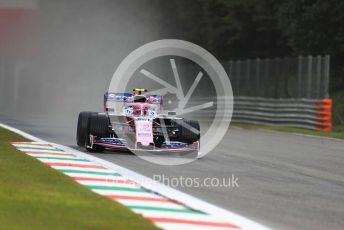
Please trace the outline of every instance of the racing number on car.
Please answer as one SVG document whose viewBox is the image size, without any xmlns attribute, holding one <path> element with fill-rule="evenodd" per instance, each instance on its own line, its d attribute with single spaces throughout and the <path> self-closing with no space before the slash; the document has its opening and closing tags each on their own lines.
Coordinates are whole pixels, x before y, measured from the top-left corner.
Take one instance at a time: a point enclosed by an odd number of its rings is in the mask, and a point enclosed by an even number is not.
<svg viewBox="0 0 344 230">
<path fill-rule="evenodd" d="M 153 143 L 153 135 L 152 124 L 152 120 L 150 119 L 137 118 L 136 120 L 135 118 L 136 134 L 136 139 L 137 143 L 142 143 L 142 145 L 147 146 L 151 143 Z"/>
</svg>

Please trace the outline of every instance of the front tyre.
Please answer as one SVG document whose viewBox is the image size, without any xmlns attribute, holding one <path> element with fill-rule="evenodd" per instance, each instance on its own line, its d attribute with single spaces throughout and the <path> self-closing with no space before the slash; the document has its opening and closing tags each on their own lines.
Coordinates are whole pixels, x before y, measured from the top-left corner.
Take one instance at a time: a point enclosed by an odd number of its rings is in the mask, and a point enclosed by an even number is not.
<svg viewBox="0 0 344 230">
<path fill-rule="evenodd" d="M 89 117 L 88 122 L 88 124 L 86 140 L 86 150 L 92 152 L 103 152 L 105 149 L 105 147 L 97 145 L 91 145 L 90 135 L 97 136 L 95 137 L 102 138 L 106 138 L 110 136 L 109 131 L 109 123 L 110 125 L 109 119 L 106 115 L 102 114 L 93 114 Z"/>
<path fill-rule="evenodd" d="M 77 144 L 78 146 L 83 147 L 85 146 L 86 142 L 86 136 L 88 125 L 88 121 L 92 114 L 96 114 L 96 112 L 83 111 L 85 112 L 80 112 L 78 117 L 77 132 L 76 138 Z"/>
<path fill-rule="evenodd" d="M 178 137 L 179 141 L 184 143 L 191 144 L 195 142 L 200 140 L 200 126 L 198 121 L 192 120 L 183 119 L 182 121 L 184 121 L 182 123 L 178 124 L 178 128 L 179 132 Z"/>
</svg>

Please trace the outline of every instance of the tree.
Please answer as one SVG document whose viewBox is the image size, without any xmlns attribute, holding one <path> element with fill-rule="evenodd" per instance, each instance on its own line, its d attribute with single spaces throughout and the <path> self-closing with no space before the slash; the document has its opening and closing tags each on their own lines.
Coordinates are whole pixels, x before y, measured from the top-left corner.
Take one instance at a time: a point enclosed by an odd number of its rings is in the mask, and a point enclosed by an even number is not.
<svg viewBox="0 0 344 230">
<path fill-rule="evenodd" d="M 216 0 L 178 0 L 162 1 L 156 0 L 155 2 L 160 4 L 162 22 L 169 31 L 168 37 L 184 39 L 203 46 L 222 60 L 266 57 L 330 54 L 331 58 L 331 90 L 344 90 L 344 68 L 341 62 L 344 58 L 344 1 L 340 0 Z"/>
<path fill-rule="evenodd" d="M 329 0 L 325 1 L 317 0 L 289 0 L 287 1 L 281 1 L 276 6 L 277 18 L 280 29 L 288 38 L 288 44 L 293 50 L 293 54 L 315 54 L 331 54 L 331 89 L 335 91 L 344 89 L 344 69 L 342 63 L 344 56 L 344 1 L 338 0 Z"/>
</svg>

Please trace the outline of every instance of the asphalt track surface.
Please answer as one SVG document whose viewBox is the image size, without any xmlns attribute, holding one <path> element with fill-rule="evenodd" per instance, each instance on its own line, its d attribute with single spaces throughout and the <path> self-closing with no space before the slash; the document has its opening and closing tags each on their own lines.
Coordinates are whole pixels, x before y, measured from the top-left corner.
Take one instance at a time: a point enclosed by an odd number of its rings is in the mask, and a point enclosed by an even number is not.
<svg viewBox="0 0 344 230">
<path fill-rule="evenodd" d="M 120 152 L 108 152 L 101 154 L 91 154 L 100 158 L 110 161 L 147 176 L 162 175 L 168 178 L 183 176 L 185 178 L 204 178 L 208 177 L 225 178 L 235 175 L 238 179 L 239 187 L 226 188 L 222 187 L 178 187 L 178 189 L 216 205 L 237 213 L 262 224 L 275 229 L 344 229 L 344 141 L 317 137 L 311 137 L 285 133 L 248 130 L 236 128 L 230 128 L 221 144 L 204 158 L 185 165 L 177 166 L 160 166 L 144 161 L 132 154 Z M 74 147 L 78 149 L 75 143 L 75 123 L 57 122 L 40 119 L 16 119 L 0 116 L 0 122 L 22 130 L 45 140 Z"/>
</svg>

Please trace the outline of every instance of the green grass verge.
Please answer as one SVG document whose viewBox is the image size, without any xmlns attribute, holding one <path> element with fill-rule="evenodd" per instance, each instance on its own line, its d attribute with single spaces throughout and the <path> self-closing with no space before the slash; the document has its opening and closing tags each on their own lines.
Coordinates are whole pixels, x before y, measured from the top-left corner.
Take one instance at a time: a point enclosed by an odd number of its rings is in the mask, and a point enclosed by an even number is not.
<svg viewBox="0 0 344 230">
<path fill-rule="evenodd" d="M 333 98 L 333 124 L 338 125 L 344 125 L 344 90 L 342 91 L 336 92 L 331 94 L 331 98 Z"/>
<path fill-rule="evenodd" d="M 311 135 L 327 137 L 342 139 L 344 139 L 344 126 L 334 126 L 332 131 L 331 132 L 327 132 L 311 130 L 300 128 L 285 127 L 275 126 L 260 125 L 246 124 L 241 124 L 235 123 L 237 124 L 233 124 L 233 126 L 242 127 L 240 128 L 249 129 L 265 130 L 276 131 L 287 132 L 294 133 L 298 133 Z"/>
<path fill-rule="evenodd" d="M 81 185 L 77 184 L 69 178 L 41 163 L 35 159 L 18 151 L 11 145 L 7 142 L 14 141 L 25 141 L 25 139 L 4 129 L 0 128 L 0 229 L 112 229 L 157 229 L 152 223 L 135 214 L 125 207 L 116 202 L 96 194 Z"/>
</svg>

